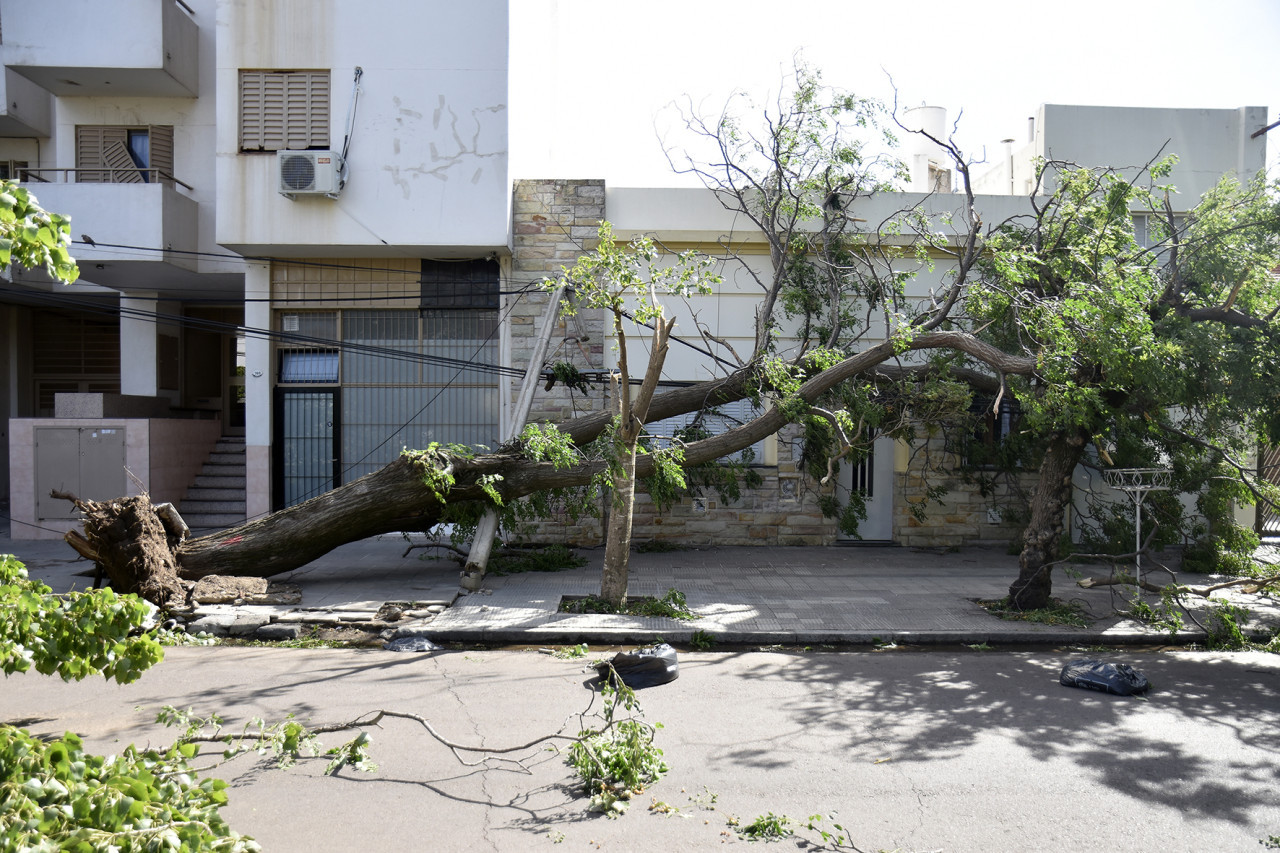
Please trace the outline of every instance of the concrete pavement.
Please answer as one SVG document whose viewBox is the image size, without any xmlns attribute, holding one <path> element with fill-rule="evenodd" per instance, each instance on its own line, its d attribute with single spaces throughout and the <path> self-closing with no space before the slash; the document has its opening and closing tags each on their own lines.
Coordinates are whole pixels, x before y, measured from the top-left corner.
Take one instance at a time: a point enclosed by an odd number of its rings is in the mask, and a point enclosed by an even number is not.
<svg viewBox="0 0 1280 853">
<path fill-rule="evenodd" d="M 346 853 L 365 850 L 496 851 L 555 850 L 684 851 L 744 844 L 734 830 L 769 812 L 800 820 L 834 813 L 859 851 L 1023 853 L 1027 851 L 1258 851 L 1258 840 L 1279 832 L 1280 658 L 1260 653 L 1113 652 L 1108 658 L 1136 666 L 1155 686 L 1143 700 L 1060 687 L 1056 676 L 1073 651 L 981 652 L 926 651 L 680 653 L 680 678 L 638 693 L 647 720 L 665 724 L 656 737 L 671 773 L 640 795 L 629 814 L 612 821 L 590 813 L 563 755 L 539 745 L 516 752 L 524 767 L 465 752 L 466 767 L 409 720 L 388 720 L 372 732 L 376 772 L 323 777 L 323 757 L 280 772 L 247 758 L 208 771 L 230 783 L 224 816 L 235 830 L 252 835 L 271 853 Z M 235 732 L 254 715 L 277 721 L 290 712 L 310 723 L 344 722 L 378 708 L 421 714 L 448 740 L 489 749 L 518 745 L 558 731 L 576 735 L 594 689 L 583 663 L 528 651 L 443 651 L 404 655 L 374 649 L 168 648 L 165 661 L 128 686 L 92 679 L 75 685 L 28 673 L 0 683 L 0 720 L 17 720 L 38 736 L 78 731 L 94 753 L 115 753 L 129 743 L 169 744 L 175 735 L 152 722 L 163 704 L 221 714 Z M 814 833 L 802 832 L 809 844 L 792 839 L 766 849 L 823 849 Z M 335 747 L 350 736 L 327 735 L 322 743 Z"/>
<path fill-rule="evenodd" d="M 405 556 L 407 541 L 395 535 L 349 544 L 294 572 L 273 579 L 296 583 L 303 591 L 300 605 L 256 607 L 213 604 L 197 612 L 209 618 L 195 627 L 250 635 L 268 626 L 361 624 L 381 629 L 384 636 L 426 636 L 434 641 L 476 644 L 635 644 L 661 639 L 686 644 L 697 630 L 716 643 L 737 644 L 1061 644 L 1193 643 L 1204 638 L 1193 623 L 1173 637 L 1115 613 L 1129 606 L 1112 588 L 1082 589 L 1059 568 L 1055 573 L 1054 596 L 1077 604 L 1093 623 L 1085 628 L 995 619 L 973 601 L 1003 597 L 1017 571 L 1017 558 L 995 548 L 968 548 L 952 551 L 878 547 L 732 547 L 634 554 L 631 563 L 631 596 L 663 595 L 671 587 L 683 592 L 698 621 L 607 615 L 577 615 L 557 612 L 562 597 L 597 593 L 603 549 L 583 550 L 587 566 L 560 572 L 488 576 L 480 593 L 459 595 L 457 563 L 427 557 L 418 549 Z M 26 562 L 32 574 L 59 591 L 89 586 L 88 567 L 63 542 L 0 541 L 0 552 L 12 551 Z M 1263 631 L 1280 625 L 1280 601 L 1253 599 L 1254 628 Z M 403 618 L 387 626 L 371 620 L 388 601 L 424 618 Z M 1193 610 L 1203 618 L 1205 604 L 1196 600 Z"/>
</svg>

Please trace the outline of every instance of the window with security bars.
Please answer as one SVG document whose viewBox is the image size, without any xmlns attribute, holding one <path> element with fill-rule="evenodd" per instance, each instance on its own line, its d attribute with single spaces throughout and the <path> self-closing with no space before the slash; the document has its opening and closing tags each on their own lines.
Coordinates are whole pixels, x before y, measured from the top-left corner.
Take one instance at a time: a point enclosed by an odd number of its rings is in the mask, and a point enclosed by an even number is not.
<svg viewBox="0 0 1280 853">
<path fill-rule="evenodd" d="M 258 70 L 241 70 L 240 75 L 240 151 L 261 151 L 325 149 L 330 148 L 330 75 L 328 70 L 293 71 Z"/>
<path fill-rule="evenodd" d="M 762 414 L 762 410 L 756 407 L 748 399 L 720 405 L 707 411 L 690 413 L 646 424 L 645 431 L 656 439 L 659 447 L 669 446 L 673 439 L 677 437 L 686 442 L 717 436 L 757 418 Z M 764 441 L 762 440 L 725 458 L 732 461 L 739 461 L 754 465 L 764 465 Z"/>
<path fill-rule="evenodd" d="M 35 416 L 50 417 L 54 415 L 54 394 L 61 392 L 101 392 L 118 393 L 120 372 L 119 329 L 117 321 L 53 311 L 34 311 L 33 319 L 32 375 L 35 393 Z"/>
</svg>

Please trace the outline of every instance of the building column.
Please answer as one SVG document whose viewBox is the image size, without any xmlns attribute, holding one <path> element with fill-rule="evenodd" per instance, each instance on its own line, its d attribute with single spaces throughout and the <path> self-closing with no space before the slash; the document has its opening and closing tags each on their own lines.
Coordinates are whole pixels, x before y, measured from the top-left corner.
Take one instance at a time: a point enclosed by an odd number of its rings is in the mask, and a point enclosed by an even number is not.
<svg viewBox="0 0 1280 853">
<path fill-rule="evenodd" d="M 271 477 L 272 393 L 271 343 L 268 338 L 250 331 L 245 340 L 246 466 L 246 517 L 252 519 L 270 512 L 272 489 Z M 246 266 L 244 324 L 247 330 L 271 330 L 270 279 L 271 272 L 269 263 L 250 263 Z"/>
<path fill-rule="evenodd" d="M 158 303 L 155 293 L 120 295 L 121 310 L 119 328 L 120 344 L 121 394 L 154 397 L 158 395 L 157 354 L 157 326 L 155 317 Z"/>
</svg>

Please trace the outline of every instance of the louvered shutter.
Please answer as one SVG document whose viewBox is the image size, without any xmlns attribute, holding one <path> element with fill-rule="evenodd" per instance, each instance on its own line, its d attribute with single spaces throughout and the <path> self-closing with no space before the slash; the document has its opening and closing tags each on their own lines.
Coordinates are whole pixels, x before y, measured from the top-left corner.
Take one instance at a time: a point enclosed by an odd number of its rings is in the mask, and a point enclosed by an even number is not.
<svg viewBox="0 0 1280 853">
<path fill-rule="evenodd" d="M 153 125 L 148 127 L 150 152 L 150 167 L 158 171 L 157 179 L 166 183 L 171 183 L 171 178 L 175 175 L 174 160 L 174 131 L 173 126 L 165 125 Z"/>
<path fill-rule="evenodd" d="M 144 179 L 134 160 L 126 146 L 118 142 L 111 142 L 104 150 L 105 165 L 109 167 L 107 174 L 107 181 L 114 183 L 143 183 Z"/>
<path fill-rule="evenodd" d="M 111 178 L 108 170 L 107 149 L 113 145 L 118 145 L 125 149 L 125 156 L 128 157 L 127 147 L 128 137 L 128 128 L 112 126 L 76 126 L 76 182 L 110 182 Z M 134 166 L 130 157 L 127 165 Z"/>
<path fill-rule="evenodd" d="M 329 140 L 329 75 L 328 71 L 296 72 L 241 71 L 241 151 L 269 151 L 291 149 L 326 148 Z"/>
</svg>

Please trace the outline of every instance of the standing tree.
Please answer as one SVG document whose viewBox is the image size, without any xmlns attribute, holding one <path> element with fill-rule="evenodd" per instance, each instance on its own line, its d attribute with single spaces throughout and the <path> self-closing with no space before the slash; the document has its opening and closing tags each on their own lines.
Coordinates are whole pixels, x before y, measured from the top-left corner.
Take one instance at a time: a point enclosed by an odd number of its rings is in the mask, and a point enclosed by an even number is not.
<svg viewBox="0 0 1280 853">
<path fill-rule="evenodd" d="M 615 243 L 609 223 L 600 224 L 598 249 L 582 256 L 564 275 L 565 282 L 576 294 L 575 302 L 565 301 L 564 310 L 569 313 L 583 306 L 604 310 L 611 322 L 617 345 L 618 367 L 612 378 L 612 392 L 617 410 L 606 441 L 607 474 L 611 495 L 600 596 L 618 610 L 626 606 L 636 474 L 636 458 L 643 429 L 663 369 L 676 319 L 666 318 L 659 294 L 680 297 L 708 293 L 721 278 L 712 271 L 715 260 L 692 252 L 682 252 L 671 266 L 664 265 L 651 238 L 635 238 L 625 250 Z M 649 357 L 643 378 L 633 390 L 626 328 L 631 320 L 652 328 Z M 680 466 L 683 454 L 679 446 L 648 451 L 653 463 L 684 487 Z"/>
<path fill-rule="evenodd" d="M 1261 439 L 1275 441 L 1280 399 L 1274 390 L 1280 289 L 1271 273 L 1280 262 L 1276 188 L 1259 180 L 1243 188 L 1228 178 L 1182 221 L 1173 215 L 1160 182 L 1174 162 L 1167 159 L 1129 175 L 1113 169 L 1085 169 L 1066 163 L 1044 163 L 1028 214 L 997 224 L 981 237 L 982 260 L 954 320 L 980 332 L 982 338 L 1010 355 L 1035 359 L 1034 373 L 1020 377 L 1000 377 L 1000 384 L 1022 405 L 1024 430 L 1033 434 L 1040 461 L 1020 558 L 1020 573 L 1009 589 L 1010 605 L 1021 610 L 1047 606 L 1077 465 L 1140 467 L 1161 461 L 1173 468 L 1176 486 L 1192 495 L 1209 489 L 1220 503 L 1224 498 L 1275 499 L 1274 493 L 1254 476 L 1246 461 Z M 1218 506 L 1218 539 L 1247 546 L 1249 539 L 1230 532 Z M 1140 242 L 1134 217 L 1150 237 Z"/>
</svg>

